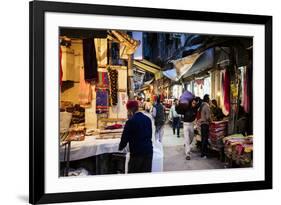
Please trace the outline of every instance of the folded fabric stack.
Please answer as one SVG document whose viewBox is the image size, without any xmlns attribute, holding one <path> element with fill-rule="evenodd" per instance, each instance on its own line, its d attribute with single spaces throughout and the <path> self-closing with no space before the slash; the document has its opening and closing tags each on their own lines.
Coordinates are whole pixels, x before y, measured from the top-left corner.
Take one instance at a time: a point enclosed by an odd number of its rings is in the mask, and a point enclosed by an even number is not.
<svg viewBox="0 0 281 205">
<path fill-rule="evenodd" d="M 74 107 L 72 115 L 72 124 L 77 124 L 86 122 L 85 121 L 85 108 L 81 107 L 79 106 L 81 105 L 76 104 Z"/>
<path fill-rule="evenodd" d="M 85 138 L 85 132 L 83 131 L 71 131 L 66 139 L 66 141 L 83 141 Z"/>
<path fill-rule="evenodd" d="M 209 136 L 210 143 L 212 147 L 212 148 L 217 149 L 221 149 L 223 147 L 222 138 L 226 136 L 227 134 L 227 127 L 228 121 L 214 121 L 210 123 L 210 131 Z"/>
<path fill-rule="evenodd" d="M 105 127 L 106 130 L 113 130 L 120 129 L 124 126 L 121 124 L 116 124 L 112 125 Z"/>
<path fill-rule="evenodd" d="M 223 140 L 224 146 L 225 155 L 230 159 L 236 162 L 237 165 L 250 165 L 252 164 L 253 144 L 253 136 L 246 136 L 246 137 L 241 134 L 236 134 L 224 138 Z"/>
<path fill-rule="evenodd" d="M 61 103 L 60 110 L 61 112 L 65 112 L 65 111 L 72 114 L 71 123 L 71 124 L 75 124 L 84 123 L 85 121 L 85 108 L 81 107 L 79 104 L 75 104 L 75 106 L 73 103 L 65 101 L 62 101 Z"/>
</svg>

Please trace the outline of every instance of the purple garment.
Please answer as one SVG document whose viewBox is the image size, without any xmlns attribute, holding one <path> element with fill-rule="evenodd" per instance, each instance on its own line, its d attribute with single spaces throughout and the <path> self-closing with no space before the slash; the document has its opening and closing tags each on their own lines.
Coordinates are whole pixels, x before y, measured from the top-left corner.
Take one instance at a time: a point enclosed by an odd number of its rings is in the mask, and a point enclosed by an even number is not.
<svg viewBox="0 0 281 205">
<path fill-rule="evenodd" d="M 191 101 L 194 97 L 194 96 L 191 92 L 187 91 L 183 91 L 185 92 L 180 96 L 180 98 L 179 102 L 182 103 L 189 103 L 189 101 Z"/>
<path fill-rule="evenodd" d="M 83 39 L 83 52 L 84 70 L 84 79 L 89 82 L 97 79 L 98 72 L 97 71 L 98 68 L 97 63 L 95 47 L 94 40 L 93 38 L 88 38 L 90 39 Z"/>
</svg>

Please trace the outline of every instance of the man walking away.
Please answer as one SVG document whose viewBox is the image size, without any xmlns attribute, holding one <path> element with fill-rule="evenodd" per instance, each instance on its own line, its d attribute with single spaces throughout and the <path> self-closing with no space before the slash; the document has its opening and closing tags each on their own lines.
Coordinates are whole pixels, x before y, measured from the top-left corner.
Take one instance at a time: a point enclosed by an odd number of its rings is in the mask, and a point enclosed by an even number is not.
<svg viewBox="0 0 281 205">
<path fill-rule="evenodd" d="M 201 127 L 201 133 L 202 143 L 201 156 L 202 158 L 206 158 L 207 156 L 208 143 L 209 131 L 209 125 L 211 120 L 211 116 L 209 102 L 210 104 L 210 99 L 208 94 L 206 94 L 205 96 L 204 94 L 203 102 L 200 108 L 201 118 L 200 117 Z"/>
<path fill-rule="evenodd" d="M 170 111 L 169 115 L 172 120 L 173 133 L 175 136 L 175 131 L 177 128 L 177 135 L 178 139 L 180 137 L 179 132 L 180 134 L 180 127 L 181 115 L 179 115 L 176 111 L 176 107 L 178 104 L 178 99 L 174 99 L 174 102 L 170 110 Z"/>
<path fill-rule="evenodd" d="M 160 100 L 160 96 L 158 96 L 157 99 L 157 101 L 153 108 L 152 113 L 152 115 L 154 118 L 156 130 L 155 137 L 159 142 L 162 142 L 162 139 L 164 134 L 164 130 L 165 116 L 164 107 L 161 103 Z"/>
<path fill-rule="evenodd" d="M 145 115 L 141 112 L 138 112 L 138 101 L 128 101 L 127 105 L 128 113 L 130 117 L 126 123 L 124 128 L 119 146 L 120 151 L 124 149 L 129 142 L 130 158 L 128 166 L 128 173 L 136 173 L 151 172 L 152 166 L 153 149 L 152 142 L 152 124 L 150 118 Z"/>
</svg>

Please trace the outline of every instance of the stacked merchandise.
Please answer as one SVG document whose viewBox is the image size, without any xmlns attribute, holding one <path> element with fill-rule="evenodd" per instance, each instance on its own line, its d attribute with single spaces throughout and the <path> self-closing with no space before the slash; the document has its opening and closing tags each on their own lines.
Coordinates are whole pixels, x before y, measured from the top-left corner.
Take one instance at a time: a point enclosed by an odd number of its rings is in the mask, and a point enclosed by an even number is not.
<svg viewBox="0 0 281 205">
<path fill-rule="evenodd" d="M 226 137 L 223 139 L 224 147 L 225 154 L 228 159 L 235 162 L 237 165 L 246 166 L 250 166 L 252 165 L 253 147 L 253 136 L 246 136 L 246 137 L 241 134 L 234 134 L 236 135 L 231 135 Z"/>
<path fill-rule="evenodd" d="M 210 123 L 210 132 L 209 137 L 211 148 L 215 150 L 220 151 L 223 147 L 224 146 L 222 142 L 223 136 L 224 138 L 227 134 L 227 127 L 228 121 L 224 120 L 225 121 L 214 121 Z"/>
<path fill-rule="evenodd" d="M 85 108 L 81 107 L 79 104 L 75 104 L 75 106 L 73 103 L 66 101 L 61 101 L 60 111 L 61 113 L 65 112 L 70 113 L 72 114 L 71 123 L 71 124 L 75 124 L 84 123 L 85 121 Z"/>
<path fill-rule="evenodd" d="M 79 106 L 81 105 L 76 104 L 73 109 L 72 116 L 71 124 L 77 124 L 84 123 L 85 121 L 85 108 L 81 107 Z"/>
<path fill-rule="evenodd" d="M 85 138 L 85 127 L 83 123 L 79 124 L 77 124 L 73 125 L 69 128 L 67 132 L 61 133 L 60 136 L 61 142 L 66 141 L 83 141 Z"/>
<path fill-rule="evenodd" d="M 66 141 L 79 141 L 84 140 L 85 134 L 85 123 L 84 125 L 85 119 L 85 109 L 81 107 L 78 104 L 74 105 L 70 102 L 63 101 L 61 102 L 60 115 L 60 136 L 61 142 Z"/>
</svg>

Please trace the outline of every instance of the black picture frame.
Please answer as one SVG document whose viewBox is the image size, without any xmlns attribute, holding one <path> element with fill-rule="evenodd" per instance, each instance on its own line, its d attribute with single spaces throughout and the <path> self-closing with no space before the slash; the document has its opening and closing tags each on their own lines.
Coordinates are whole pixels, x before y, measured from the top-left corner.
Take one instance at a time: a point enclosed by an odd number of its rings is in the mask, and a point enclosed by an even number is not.
<svg viewBox="0 0 281 205">
<path fill-rule="evenodd" d="M 251 190 L 272 189 L 272 16 L 238 14 L 207 12 L 146 8 L 84 4 L 55 2 L 37 1 L 33 1 L 29 3 L 30 20 L 29 24 L 30 48 L 30 69 L 29 73 L 30 81 L 29 89 L 30 95 L 29 119 L 30 125 L 29 129 L 30 135 L 29 153 L 30 157 L 29 168 L 29 202 L 33 204 L 82 201 L 101 200 L 144 197 L 193 194 Z M 265 145 L 265 180 L 261 181 L 254 181 L 230 183 L 188 185 L 147 188 L 124 189 L 118 190 L 94 191 L 63 193 L 55 193 L 47 194 L 45 191 L 45 174 L 44 155 L 45 151 L 44 142 L 44 135 L 45 127 L 44 122 L 45 113 L 44 76 L 44 42 L 45 38 L 44 33 L 44 16 L 45 12 L 52 12 L 82 14 L 113 15 L 118 16 L 173 19 L 190 20 L 216 22 L 255 24 L 264 25 L 265 29 L 265 74 L 264 78 L 265 82 Z"/>
</svg>

